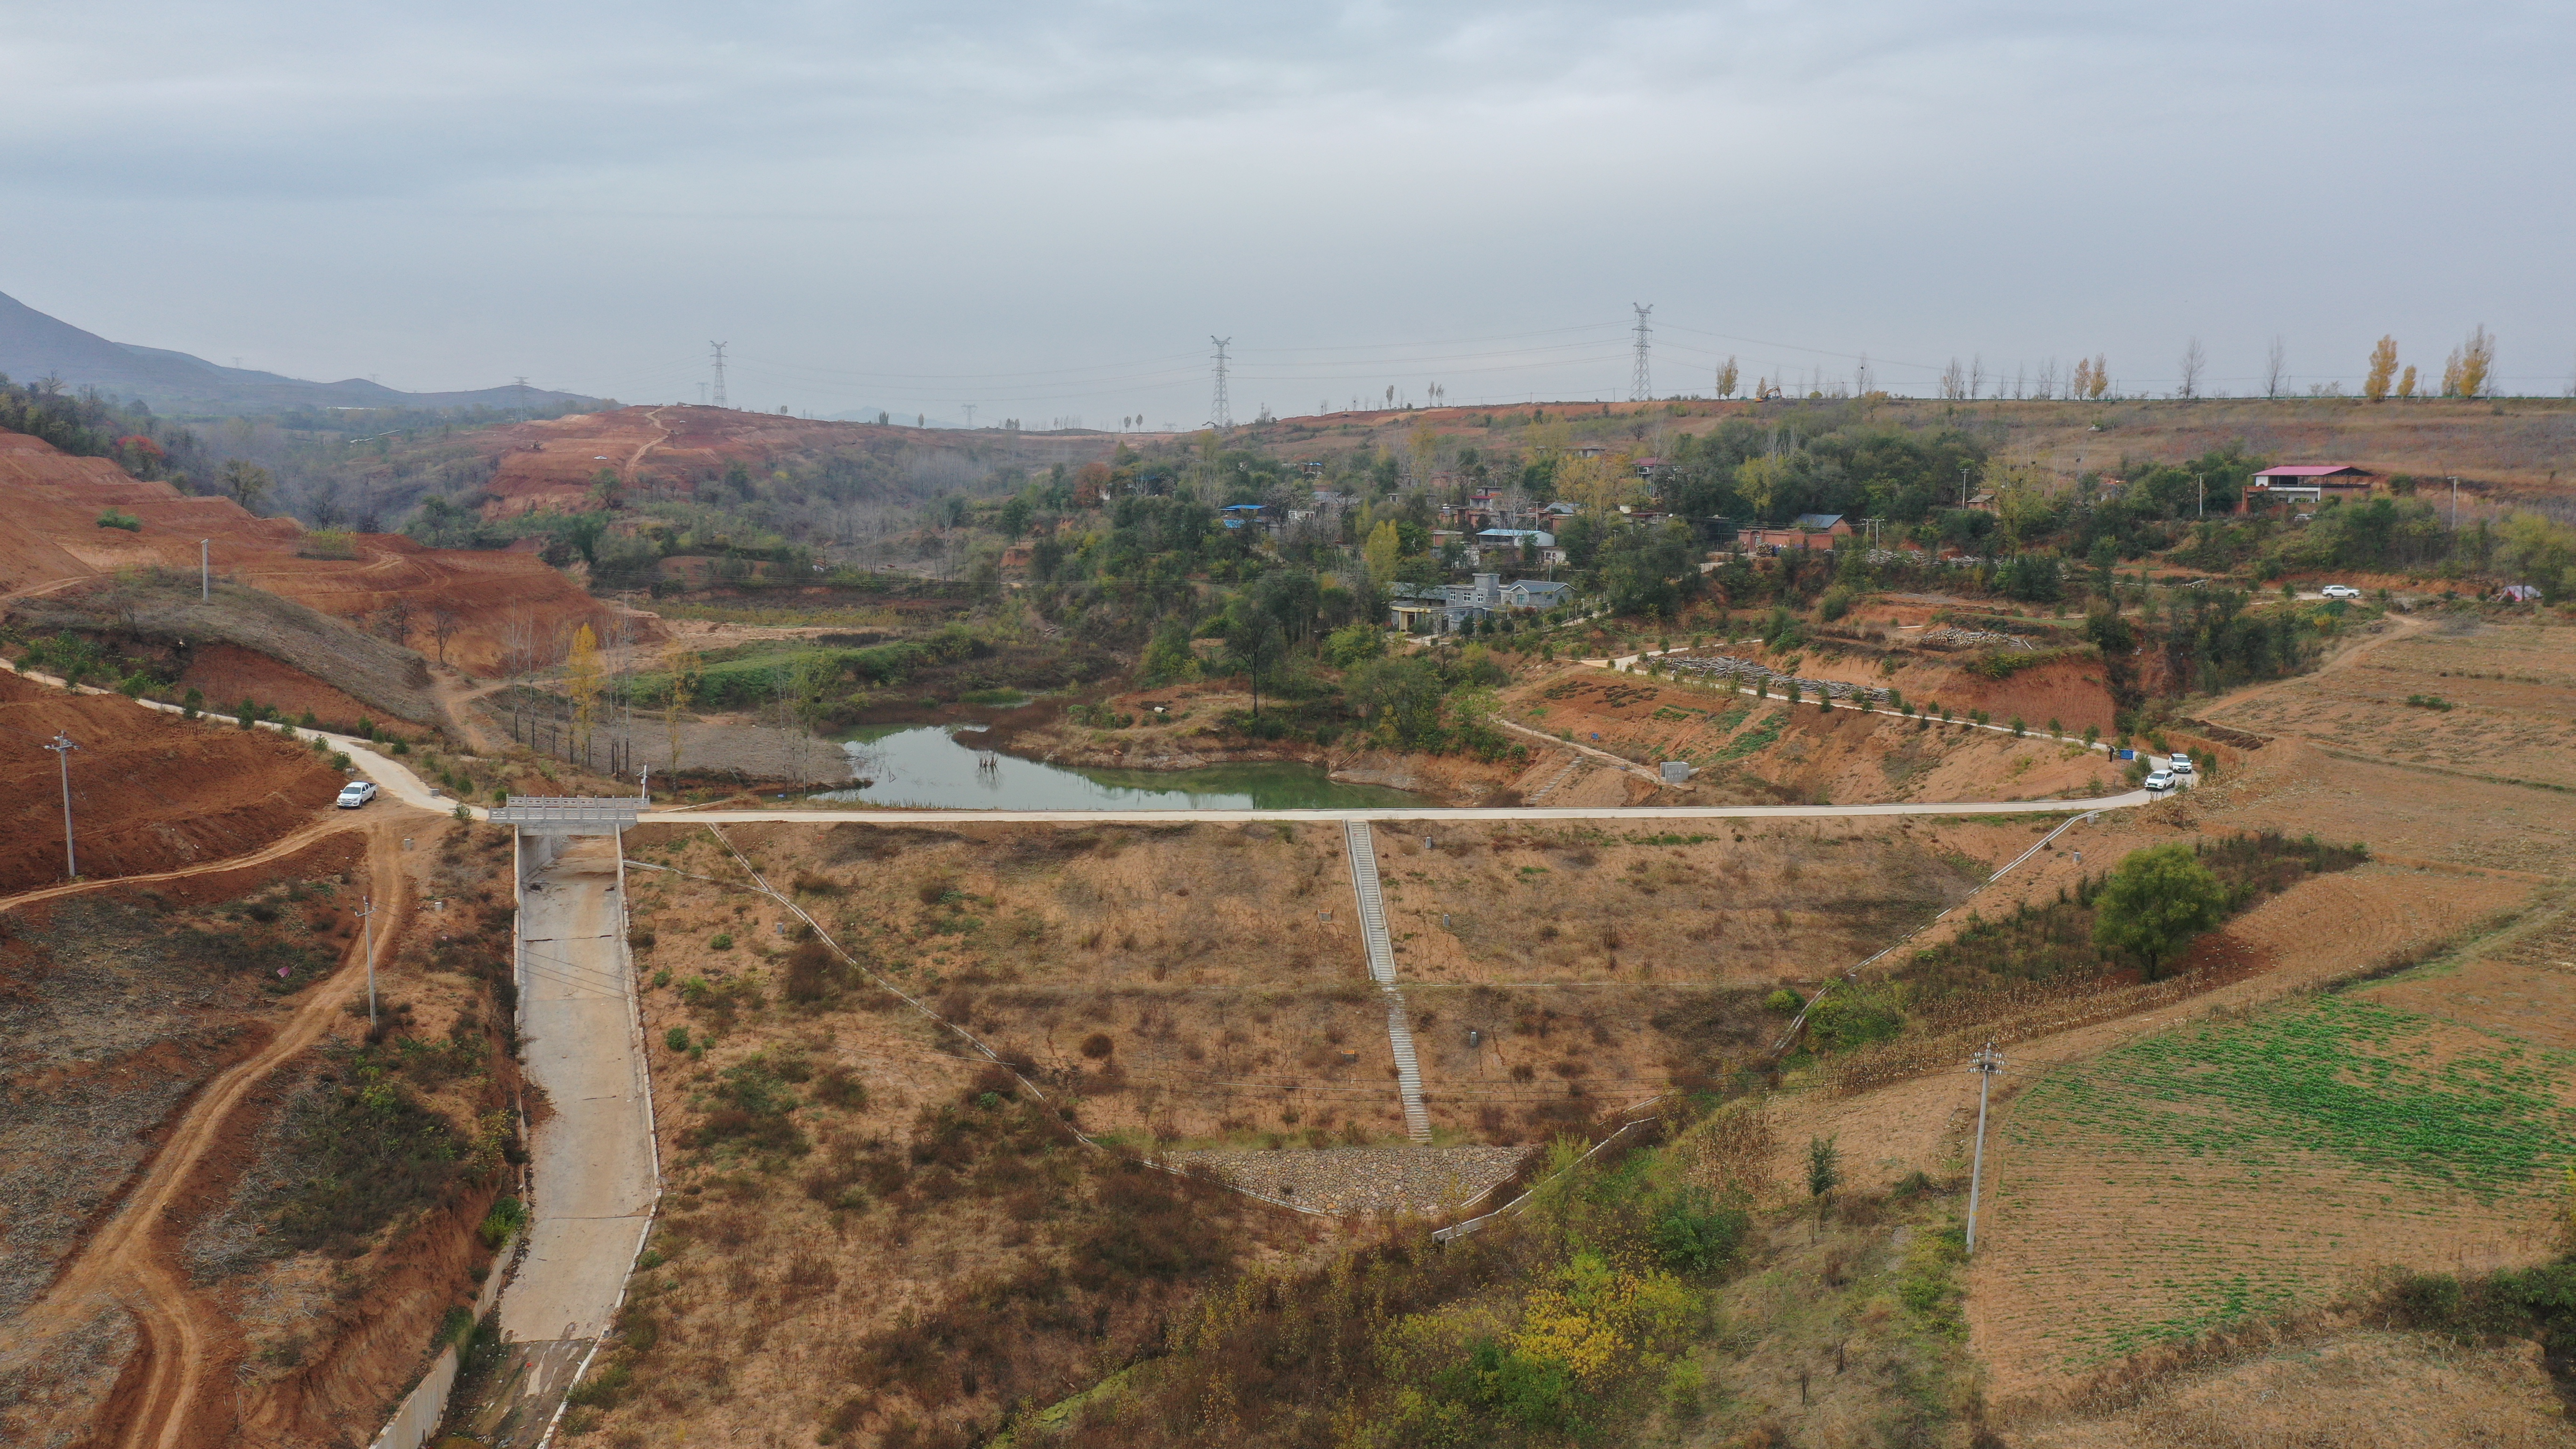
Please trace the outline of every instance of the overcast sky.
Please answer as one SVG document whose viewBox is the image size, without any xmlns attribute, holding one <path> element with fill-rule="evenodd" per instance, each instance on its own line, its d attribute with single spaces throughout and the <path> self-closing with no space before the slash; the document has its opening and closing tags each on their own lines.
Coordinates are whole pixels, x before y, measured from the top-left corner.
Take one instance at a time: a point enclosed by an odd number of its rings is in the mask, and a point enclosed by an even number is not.
<svg viewBox="0 0 2576 1449">
<path fill-rule="evenodd" d="M 2576 284 L 2570 280 L 2576 19 L 2565 4 L 1478 3 L 1243 6 L 965 0 L 935 5 L 94 3 L 17 7 L 0 42 L 8 144 L 0 169 L 0 291 L 103 335 L 322 380 L 364 375 L 416 390 L 531 382 L 641 401 L 697 400 L 710 340 L 730 342 L 732 403 L 827 414 L 865 406 L 957 419 L 1197 424 L 1210 415 L 1209 335 L 1233 338 L 1235 416 L 1444 387 L 1451 403 L 1626 395 L 1632 303 L 1653 303 L 1655 393 L 1705 392 L 1728 353 L 1753 376 L 1848 375 L 1865 353 L 1881 386 L 1926 392 L 1954 354 L 2005 374 L 2100 352 L 2124 391 L 2168 391 L 2190 338 L 2204 343 L 2210 390 L 2257 391 L 2276 335 L 2298 385 L 2356 377 L 2382 331 L 2428 371 L 2476 323 L 2494 330 L 2507 391 L 2563 393 L 2576 369 Z"/>
</svg>

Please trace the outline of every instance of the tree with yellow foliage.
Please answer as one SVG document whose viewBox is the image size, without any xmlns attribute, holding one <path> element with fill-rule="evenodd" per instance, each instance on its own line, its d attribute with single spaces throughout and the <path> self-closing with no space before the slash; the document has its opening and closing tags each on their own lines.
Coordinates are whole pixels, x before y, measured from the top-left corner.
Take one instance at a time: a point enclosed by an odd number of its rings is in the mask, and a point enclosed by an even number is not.
<svg viewBox="0 0 2576 1449">
<path fill-rule="evenodd" d="M 2108 392 L 2107 360 L 2105 355 L 2097 354 L 2093 360 L 2090 369 L 2088 398 L 2101 399 Z"/>
<path fill-rule="evenodd" d="M 703 661 L 697 653 L 675 640 L 665 648 L 664 663 L 670 677 L 670 688 L 665 711 L 669 748 L 668 768 L 675 773 L 680 768 L 682 757 L 677 714 L 693 700 L 703 678 Z"/>
<path fill-rule="evenodd" d="M 2088 359 L 2079 357 L 2074 367 L 2067 397 L 2081 400 L 2092 396 L 2092 362 Z"/>
<path fill-rule="evenodd" d="M 1717 395 L 1722 398 L 1732 397 L 1741 379 L 1736 358 L 1731 354 L 1717 370 L 1715 382 Z"/>
<path fill-rule="evenodd" d="M 575 736 L 586 764 L 589 758 L 590 734 L 601 686 L 602 668 L 595 634 L 589 623 L 583 623 L 575 633 L 566 667 L 566 688 L 574 706 Z"/>
<path fill-rule="evenodd" d="M 2392 335 L 2383 335 L 2372 350 L 2363 390 L 2366 398 L 2373 403 L 2384 401 L 2389 394 L 2392 380 L 2398 365 L 2397 346 Z"/>
<path fill-rule="evenodd" d="M 1370 583 L 1381 587 L 1393 581 L 1401 554 L 1400 537 L 1394 520 L 1388 519 L 1377 522 L 1369 533 L 1363 549 L 1363 555 Z"/>
<path fill-rule="evenodd" d="M 2415 366 L 2407 365 L 2403 370 L 2396 389 L 2396 395 L 2401 399 L 2411 399 L 2416 395 L 2418 387 L 2418 372 Z"/>
<path fill-rule="evenodd" d="M 2479 323 L 2456 356 L 2459 360 L 2457 395 L 2467 399 L 2485 395 L 2491 383 L 2494 358 L 2494 339 Z"/>
</svg>

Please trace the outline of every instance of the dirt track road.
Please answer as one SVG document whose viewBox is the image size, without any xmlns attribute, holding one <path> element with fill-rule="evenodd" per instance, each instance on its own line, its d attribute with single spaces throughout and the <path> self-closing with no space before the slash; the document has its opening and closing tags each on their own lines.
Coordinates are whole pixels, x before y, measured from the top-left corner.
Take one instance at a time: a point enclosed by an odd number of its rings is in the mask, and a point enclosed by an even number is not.
<svg viewBox="0 0 2576 1449">
<path fill-rule="evenodd" d="M 5 1351 L 6 1360 L 35 1361 L 55 1339 L 91 1320 L 103 1305 L 122 1306 L 135 1317 L 141 1342 L 93 1431 L 94 1440 L 133 1449 L 170 1449 L 229 1440 L 232 1408 L 213 1362 L 231 1336 L 230 1323 L 198 1302 L 172 1258 L 175 1244 L 165 1239 L 165 1220 L 227 1120 L 271 1071 L 323 1040 L 365 980 L 364 945 L 354 943 L 337 972 L 317 986 L 258 1051 L 217 1075 L 187 1104 L 121 1207 L 18 1320 Z M 368 831 L 370 890 L 396 930 L 411 904 L 399 857 L 402 820 L 389 816 L 318 823 L 261 852 L 156 875 L 58 887 L 0 902 L 0 908 L 99 886 L 208 874 L 276 858 L 340 830 Z"/>
</svg>

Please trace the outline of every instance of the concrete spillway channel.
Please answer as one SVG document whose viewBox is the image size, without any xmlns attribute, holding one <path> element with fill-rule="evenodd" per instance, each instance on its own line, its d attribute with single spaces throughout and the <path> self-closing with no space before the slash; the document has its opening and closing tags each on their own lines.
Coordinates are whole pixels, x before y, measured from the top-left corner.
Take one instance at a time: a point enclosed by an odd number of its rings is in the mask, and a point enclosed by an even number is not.
<svg viewBox="0 0 2576 1449">
<path fill-rule="evenodd" d="M 485 1445 L 531 1449 L 549 1436 L 566 1398 L 613 1325 L 658 1200 L 659 1172 L 645 1051 L 625 930 L 622 863 L 616 833 L 552 834 L 522 830 L 518 837 L 519 921 L 516 974 L 525 1076 L 548 1104 L 530 1132 L 529 1221 L 520 1255 L 496 1304 L 504 1361 L 474 1402 L 456 1407 L 459 1425 Z M 436 1426 L 446 1397 L 442 1383 L 434 1404 L 410 1403 L 377 1441 L 379 1449 L 412 1449 Z"/>
<path fill-rule="evenodd" d="M 1429 1143 L 1432 1138 L 1407 1008 L 1396 978 L 1394 957 L 1385 915 L 1371 827 L 1366 821 L 1345 821 L 1346 845 L 1366 951 L 1368 971 L 1386 999 L 1390 1042 L 1396 1066 L 1403 1111 L 1409 1134 L 1418 1143 Z"/>
</svg>

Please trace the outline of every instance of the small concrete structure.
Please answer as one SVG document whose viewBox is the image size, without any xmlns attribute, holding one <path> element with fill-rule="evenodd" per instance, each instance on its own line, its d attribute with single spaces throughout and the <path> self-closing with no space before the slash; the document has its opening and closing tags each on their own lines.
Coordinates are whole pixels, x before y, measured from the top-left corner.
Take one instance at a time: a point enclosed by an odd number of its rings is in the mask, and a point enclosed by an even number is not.
<svg viewBox="0 0 2576 1449">
<path fill-rule="evenodd" d="M 646 802 L 639 797 L 513 797 L 489 813 L 492 823 L 510 825 L 530 835 L 616 835 L 635 824 Z"/>
<path fill-rule="evenodd" d="M 1678 784 L 1687 783 L 1693 772 L 1693 767 L 1688 762 L 1669 760 L 1661 763 L 1660 770 L 1663 782 L 1667 784 Z"/>
</svg>

